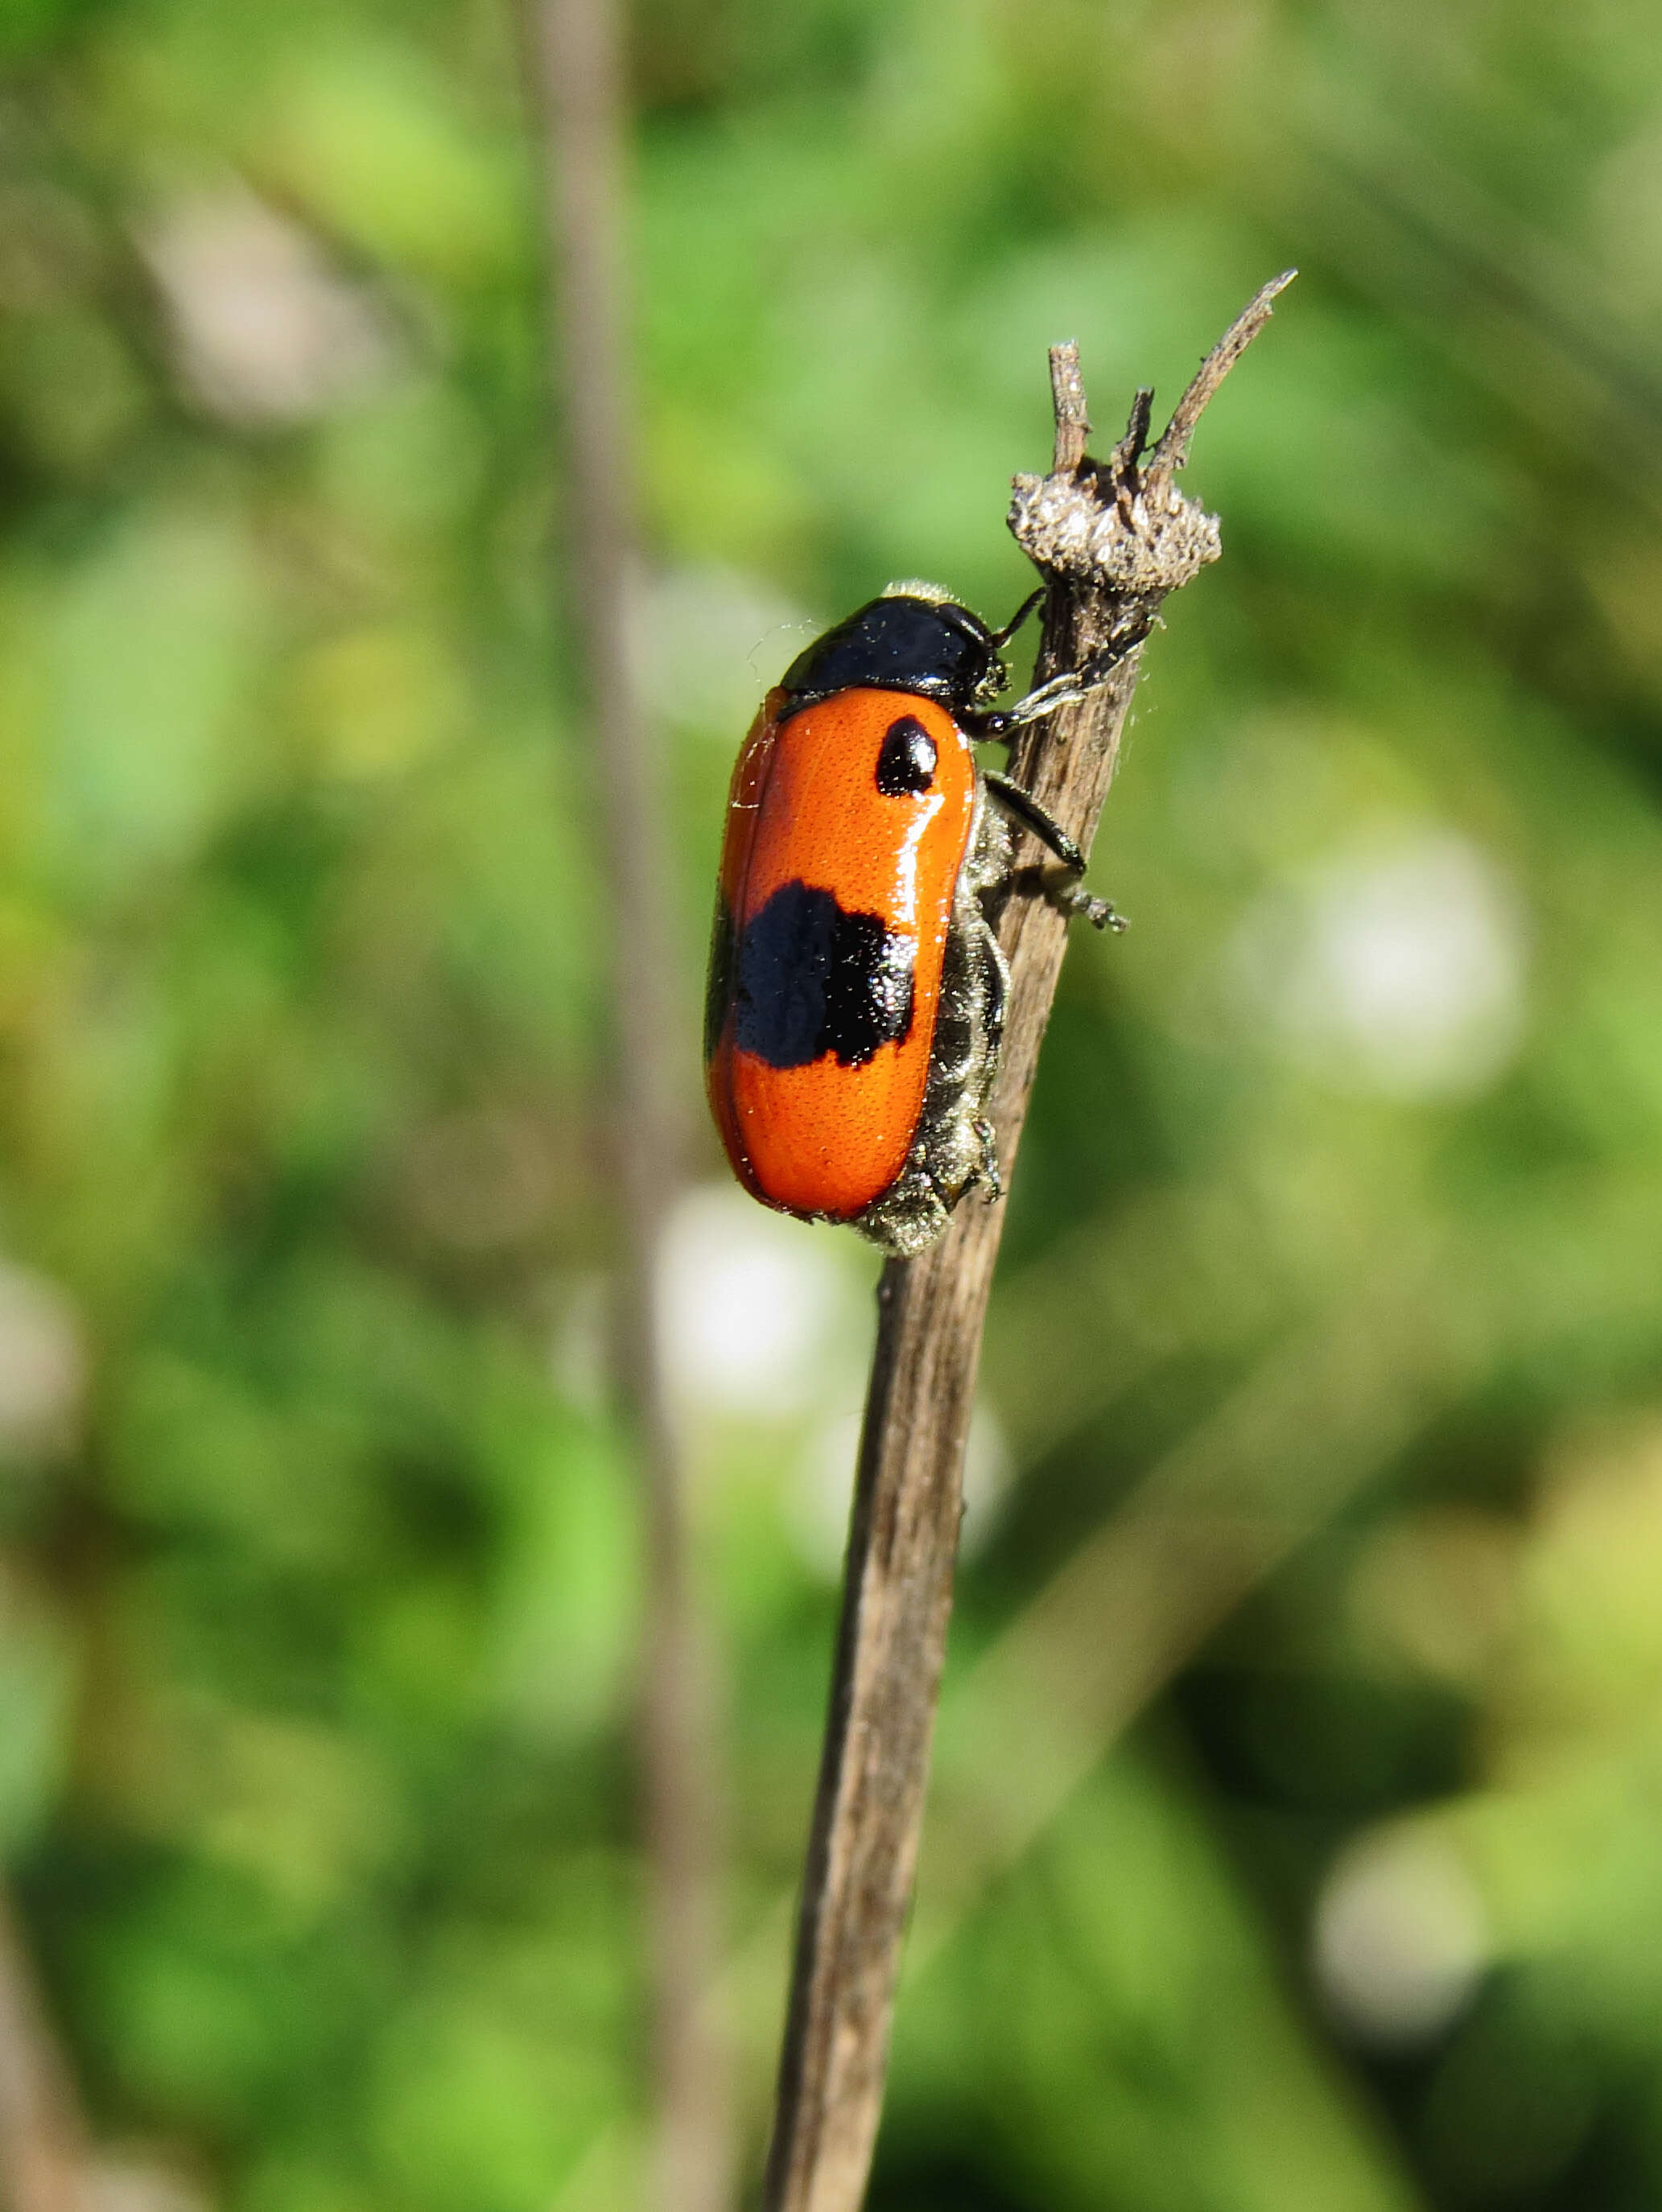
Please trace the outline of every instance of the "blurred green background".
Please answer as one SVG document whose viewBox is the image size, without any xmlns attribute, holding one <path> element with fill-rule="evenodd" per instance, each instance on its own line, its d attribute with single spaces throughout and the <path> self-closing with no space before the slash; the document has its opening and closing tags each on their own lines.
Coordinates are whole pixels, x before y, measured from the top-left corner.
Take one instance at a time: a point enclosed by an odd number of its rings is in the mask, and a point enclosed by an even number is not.
<svg viewBox="0 0 1662 2212">
<path fill-rule="evenodd" d="M 1662 40 L 1644 0 L 643 0 L 635 22 L 642 673 L 673 782 L 688 1106 L 699 1176 L 666 1260 L 664 1322 L 695 1473 L 699 1573 L 727 1673 L 732 2017 L 748 2172 L 758 2165 L 820 1716 L 874 1257 L 743 1201 L 703 1125 L 691 1024 L 725 776 L 755 698 L 812 629 L 901 574 L 934 576 L 1001 619 L 1028 580 L 1001 525 L 1008 477 L 1049 452 L 1045 344 L 1077 336 L 1105 443 L 1142 380 L 1166 403 L 1257 285 L 1293 261 L 1305 273 L 1201 428 L 1188 489 L 1223 515 L 1226 558 L 1167 609 L 1093 871 L 1136 927 L 1073 945 L 1009 1213 L 931 1814 L 872 2205 L 885 2212 L 1642 2212 L 1662 2201 Z M 20 1916 L 122 2204 L 281 2212 L 632 2212 L 642 2201 L 645 1984 L 629 1723 L 638 1582 L 634 1489 L 600 1359 L 612 1206 L 599 1167 L 604 930 L 587 742 L 553 623 L 539 208 L 508 0 L 5 0 L 0 6 L 0 1835 Z"/>
</svg>

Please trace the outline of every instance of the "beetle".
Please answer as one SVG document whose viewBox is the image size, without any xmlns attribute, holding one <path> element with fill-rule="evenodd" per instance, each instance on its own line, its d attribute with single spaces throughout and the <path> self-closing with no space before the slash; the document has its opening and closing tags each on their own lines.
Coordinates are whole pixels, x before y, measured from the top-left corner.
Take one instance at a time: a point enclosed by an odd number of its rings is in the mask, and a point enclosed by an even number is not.
<svg viewBox="0 0 1662 2212">
<path fill-rule="evenodd" d="M 996 632 L 938 586 L 897 582 L 811 643 L 765 697 L 739 754 L 729 790 L 707 989 L 704 1052 L 713 1115 L 738 1180 L 765 1205 L 806 1218 L 848 1224 L 892 1255 L 910 1258 L 935 1240 L 964 1193 L 979 1182 L 995 1198 L 1001 1188 L 988 1105 L 999 1061 L 1009 972 L 991 921 L 1012 876 L 1010 817 L 1037 835 L 1076 880 L 1086 865 L 1078 847 L 1027 792 L 974 760 L 973 743 L 1002 738 L 1105 678 L 1109 656 L 1052 680 L 1001 714 L 990 706 L 1008 682 L 1001 651 L 1044 596 L 1038 591 Z M 1101 927 L 1123 927 L 1122 919 L 1072 881 L 1050 895 Z"/>
</svg>

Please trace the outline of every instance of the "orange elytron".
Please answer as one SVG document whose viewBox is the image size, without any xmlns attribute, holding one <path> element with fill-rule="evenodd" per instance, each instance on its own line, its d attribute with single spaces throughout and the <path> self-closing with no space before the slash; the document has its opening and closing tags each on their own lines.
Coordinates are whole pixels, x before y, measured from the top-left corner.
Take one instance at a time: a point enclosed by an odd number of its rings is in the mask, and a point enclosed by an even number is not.
<svg viewBox="0 0 1662 2212">
<path fill-rule="evenodd" d="M 895 1182 L 906 1164 L 924 1102 L 953 893 L 969 838 L 976 798 L 975 765 L 962 732 L 938 702 L 861 687 L 778 721 L 788 695 L 770 693 L 740 756 L 731 793 L 720 884 L 730 914 L 743 919 L 751 953 L 740 986 L 727 1006 L 709 1072 L 715 1115 L 740 1179 L 766 1202 L 801 1214 L 844 1221 L 856 1218 Z M 903 757 L 910 774 L 881 779 L 885 756 Z"/>
</svg>

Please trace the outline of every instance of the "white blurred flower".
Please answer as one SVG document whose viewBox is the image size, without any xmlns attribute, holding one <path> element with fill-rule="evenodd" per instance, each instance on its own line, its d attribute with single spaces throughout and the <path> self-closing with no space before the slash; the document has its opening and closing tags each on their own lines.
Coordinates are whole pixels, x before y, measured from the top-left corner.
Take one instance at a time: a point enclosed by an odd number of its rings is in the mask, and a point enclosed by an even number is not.
<svg viewBox="0 0 1662 2212">
<path fill-rule="evenodd" d="M 1403 2045 L 1429 2039 L 1450 2025 L 1470 1999 L 1490 1958 L 1490 1941 L 1481 1899 L 1463 1863 L 1447 1842 L 1421 1826 L 1397 1825 L 1373 1831 L 1343 1850 L 1330 1870 L 1316 1906 L 1312 1965 L 1320 1992 L 1336 2017 L 1361 2039 L 1380 2045 Z"/>
<path fill-rule="evenodd" d="M 141 228 L 137 243 L 170 311 L 180 377 L 204 406 L 233 423 L 294 423 L 320 415 L 384 371 L 393 347 L 387 321 L 366 292 L 336 273 L 308 234 L 240 186 L 177 202 Z"/>
<path fill-rule="evenodd" d="M 27 1454 L 63 1448 L 73 1440 L 88 1380 L 85 1349 L 77 1318 L 64 1295 L 44 1279 L 0 1261 L 0 1449 Z"/>
<path fill-rule="evenodd" d="M 864 1297 L 846 1259 L 834 1251 L 829 1232 L 767 1211 L 732 1184 L 692 1190 L 676 1207 L 666 1234 L 659 1267 L 659 1316 L 669 1385 L 682 1402 L 694 1410 L 766 1417 L 789 1416 L 820 1403 L 844 1382 L 861 1325 L 856 1318 Z"/>
<path fill-rule="evenodd" d="M 88 2212 L 211 2212 L 212 2199 L 198 2181 L 140 2149 L 125 2155 L 102 2154 L 88 2164 L 82 2179 L 81 2196 Z"/>
<path fill-rule="evenodd" d="M 637 681 L 654 714 L 667 723 L 728 733 L 734 748 L 765 692 L 807 642 L 817 627 L 775 587 L 736 570 L 710 565 L 670 569 L 639 579 L 630 604 L 630 639 Z"/>
<path fill-rule="evenodd" d="M 1404 844 L 1325 865 L 1288 890 L 1270 895 L 1246 917 L 1235 943 L 1233 969 L 1288 1051 L 1332 1079 L 1403 1098 L 1467 1095 L 1495 1079 L 1514 1055 L 1523 1035 L 1526 953 L 1522 915 L 1507 884 L 1476 847 L 1451 833 L 1434 833 Z"/>
<path fill-rule="evenodd" d="M 596 1270 L 575 1273 L 558 1285 L 548 1348 L 548 1373 L 556 1390 L 573 1407 L 594 1417 L 601 1413 L 607 1403 L 611 1375 L 612 1287 L 607 1276 Z"/>
</svg>

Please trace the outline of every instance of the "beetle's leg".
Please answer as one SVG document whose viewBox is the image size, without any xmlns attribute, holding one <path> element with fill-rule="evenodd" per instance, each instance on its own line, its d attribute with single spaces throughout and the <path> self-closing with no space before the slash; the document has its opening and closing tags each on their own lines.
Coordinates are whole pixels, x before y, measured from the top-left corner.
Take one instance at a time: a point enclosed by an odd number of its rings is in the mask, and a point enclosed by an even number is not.
<svg viewBox="0 0 1662 2212">
<path fill-rule="evenodd" d="M 1122 933 L 1129 927 L 1128 919 L 1117 912 L 1109 902 L 1094 896 L 1076 883 L 1046 884 L 1043 887 L 1048 901 L 1066 915 L 1081 915 L 1098 929 Z"/>
<path fill-rule="evenodd" d="M 983 779 L 990 794 L 1012 815 L 1039 838 L 1073 875 L 1081 876 L 1087 863 L 1077 844 L 1031 794 L 997 771 L 982 770 Z M 1046 888 L 1046 896 L 1065 913 L 1083 915 L 1096 928 L 1123 932 L 1127 924 L 1109 902 L 1095 897 L 1076 884 Z"/>
<path fill-rule="evenodd" d="M 977 1179 L 984 1187 L 987 1204 L 995 1203 L 1004 1194 L 998 1159 L 995 1134 L 989 1121 L 984 1118 L 978 1118 L 973 1126 L 982 1150 Z"/>
<path fill-rule="evenodd" d="M 1006 713 L 1006 721 L 1012 731 L 1047 714 L 1062 704 L 1081 697 L 1105 680 L 1108 672 L 1121 655 L 1117 653 L 1098 671 L 1096 660 L 1103 659 L 1099 655 L 1078 670 L 1064 672 L 1029 692 Z"/>
<path fill-rule="evenodd" d="M 971 738 L 1008 741 L 1020 727 L 1050 713 L 1062 705 L 1084 696 L 1104 684 L 1116 665 L 1141 641 L 1145 632 L 1100 649 L 1077 669 L 1062 672 L 1030 692 L 1012 708 L 1003 710 L 960 711 L 956 717 Z"/>
<path fill-rule="evenodd" d="M 1083 874 L 1087 863 L 1078 846 L 1032 795 L 1000 772 L 983 769 L 983 779 L 990 793 L 1008 811 L 1035 834 L 1064 865 L 1075 872 Z"/>
</svg>

